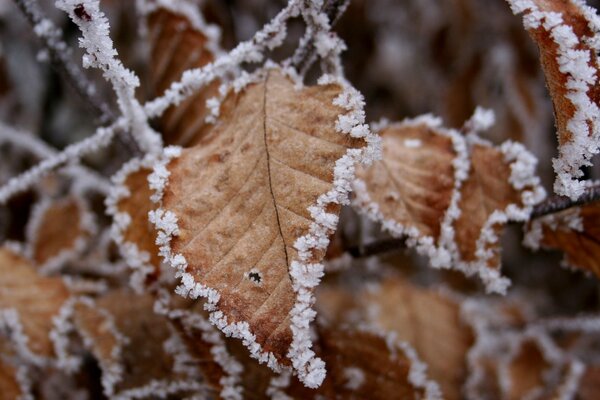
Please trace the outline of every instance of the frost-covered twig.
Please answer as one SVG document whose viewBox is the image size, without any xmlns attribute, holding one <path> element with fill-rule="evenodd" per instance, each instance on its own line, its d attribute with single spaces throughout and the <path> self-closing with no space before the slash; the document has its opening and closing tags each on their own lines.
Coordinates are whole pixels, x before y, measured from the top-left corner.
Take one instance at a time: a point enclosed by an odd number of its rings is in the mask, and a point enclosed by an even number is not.
<svg viewBox="0 0 600 400">
<path fill-rule="evenodd" d="M 32 26 L 35 33 L 39 37 L 49 54 L 52 65 L 64 78 L 73 88 L 76 92 L 95 112 L 99 117 L 99 122 L 104 125 L 115 121 L 116 115 L 109 105 L 98 96 L 98 92 L 93 82 L 89 80 L 77 64 L 75 64 L 71 58 L 72 54 L 69 48 L 62 38 L 62 33 L 45 15 L 35 0 L 13 0 L 23 13 Z"/>
<path fill-rule="evenodd" d="M 0 143 L 7 142 L 17 146 L 24 150 L 32 153 L 36 157 L 40 159 L 47 159 L 57 156 L 59 152 L 28 132 L 18 130 L 1 122 L 0 123 Z M 71 165 L 64 168 L 63 172 L 69 176 L 76 178 L 82 178 L 80 183 L 86 187 L 92 187 L 97 191 L 104 193 L 109 193 L 111 185 L 109 181 L 92 170 L 82 165 Z"/>
<path fill-rule="evenodd" d="M 535 207 L 530 218 L 537 218 L 542 216 L 559 212 L 572 207 L 588 204 L 600 200 L 600 183 L 586 187 L 580 196 L 576 200 L 572 200 L 568 197 L 555 195 L 550 197 Z"/>
<path fill-rule="evenodd" d="M 99 7 L 99 0 L 57 0 L 56 6 L 66 12 L 81 31 L 80 46 L 86 50 L 83 60 L 83 67 L 96 67 L 103 71 L 103 77 L 111 83 L 116 94 L 120 110 L 131 130 L 133 136 L 142 150 L 146 153 L 156 154 L 162 150 L 162 138 L 148 125 L 148 120 L 141 105 L 135 96 L 135 90 L 140 84 L 139 79 L 134 72 L 126 68 L 118 58 L 118 54 L 113 45 L 109 30 L 110 25 L 106 17 Z"/>
<path fill-rule="evenodd" d="M 346 250 L 353 258 L 361 258 L 384 253 L 400 249 L 406 248 L 406 238 L 392 238 L 390 239 L 385 239 L 376 241 L 362 245 L 356 245 L 348 247 Z"/>
<path fill-rule="evenodd" d="M 68 146 L 62 151 L 52 157 L 46 159 L 27 171 L 9 180 L 4 186 L 0 187 L 0 204 L 5 203 L 8 199 L 16 194 L 25 191 L 36 182 L 52 170 L 65 164 L 76 161 L 85 155 L 95 151 L 109 143 L 117 131 L 126 128 L 126 123 L 124 118 L 120 118 L 115 123 L 108 127 L 99 128 L 94 135 L 79 142 Z"/>
<path fill-rule="evenodd" d="M 307 26 L 307 31 L 300 44 L 290 61 L 291 65 L 303 76 L 317 59 L 317 49 L 315 45 L 315 37 L 317 33 L 311 26 Z M 346 10 L 349 4 L 349 0 L 328 0 L 325 4 L 322 9 L 321 15 L 325 15 L 327 19 L 328 24 L 329 28 L 333 27 Z"/>
</svg>

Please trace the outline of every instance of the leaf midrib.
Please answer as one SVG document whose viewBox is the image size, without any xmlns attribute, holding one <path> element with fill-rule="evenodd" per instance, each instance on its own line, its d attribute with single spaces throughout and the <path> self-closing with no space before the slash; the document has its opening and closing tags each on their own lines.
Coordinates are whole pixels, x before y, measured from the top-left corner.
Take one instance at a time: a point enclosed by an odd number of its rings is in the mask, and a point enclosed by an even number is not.
<svg viewBox="0 0 600 400">
<path fill-rule="evenodd" d="M 283 243 L 283 248 L 286 261 L 286 267 L 288 267 L 288 275 L 290 263 L 285 238 L 282 231 L 280 217 L 276 199 L 273 190 L 270 155 L 269 151 L 267 133 L 267 96 L 270 71 L 267 71 L 264 85 L 262 110 L 263 112 L 263 135 L 267 165 L 268 185 L 269 190 L 272 200 L 275 213 L 278 231 Z"/>
</svg>

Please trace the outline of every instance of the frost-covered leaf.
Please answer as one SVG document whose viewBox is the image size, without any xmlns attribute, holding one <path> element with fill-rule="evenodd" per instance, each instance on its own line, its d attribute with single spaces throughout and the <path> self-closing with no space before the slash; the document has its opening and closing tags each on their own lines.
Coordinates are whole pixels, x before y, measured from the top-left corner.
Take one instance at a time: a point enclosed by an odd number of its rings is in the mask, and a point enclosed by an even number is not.
<svg viewBox="0 0 600 400">
<path fill-rule="evenodd" d="M 517 350 L 508 363 L 507 368 L 507 382 L 505 383 L 508 399 L 521 399 L 533 391 L 538 390 L 544 386 L 543 376 L 550 365 L 546 360 L 543 352 L 537 343 L 531 340 L 527 340 L 521 342 Z"/>
<path fill-rule="evenodd" d="M 318 386 L 324 377 L 323 363 L 313 356 L 307 326 L 314 317 L 312 292 L 323 273 L 322 261 L 328 242 L 328 236 L 335 230 L 341 203 L 346 201 L 356 162 L 371 158 L 376 139 L 365 126 L 361 95 L 344 82 L 333 79 L 320 80 L 320 85 L 298 89 L 278 68 L 259 72 L 241 92 L 229 94 L 223 106 L 226 111 L 204 144 L 178 152 L 172 148 L 165 151 L 175 159 L 166 165 L 158 164 L 150 178 L 151 186 L 157 189 L 155 199 L 161 201 L 161 208 L 152 213 L 151 218 L 159 231 L 157 241 L 161 246 L 161 253 L 170 264 L 184 272 L 179 294 L 207 297 L 212 310 L 211 321 L 226 333 L 244 339 L 255 357 L 275 368 L 279 364 L 292 365 L 307 385 Z"/>
<path fill-rule="evenodd" d="M 596 10 L 577 0 L 554 1 L 536 0 L 509 0 L 514 13 L 522 13 L 525 27 L 539 47 L 541 61 L 549 91 L 553 101 L 559 145 L 559 156 L 554 161 L 554 168 L 557 175 L 554 187 L 556 193 L 577 199 L 585 187 L 585 182 L 578 179 L 584 175 L 580 168 L 585 165 L 590 165 L 592 156 L 598 153 L 600 142 L 598 120 L 600 113 L 600 91 L 597 54 L 598 50 L 597 36 L 600 26 Z"/>
<path fill-rule="evenodd" d="M 49 271 L 59 268 L 65 262 L 73 259 L 81 253 L 94 230 L 94 222 L 84 201 L 73 196 L 69 196 L 55 200 L 43 200 L 34 207 L 27 229 L 27 233 L 31 256 L 35 263 L 43 269 Z"/>
<path fill-rule="evenodd" d="M 102 368 L 102 380 L 105 394 L 126 398 L 136 393 L 138 397 L 145 397 L 155 393 L 173 394 L 194 391 L 200 388 L 203 380 L 201 375 L 192 376 L 175 368 L 177 353 L 167 344 L 172 332 L 169 320 L 153 312 L 154 298 L 149 295 L 139 295 L 127 290 L 115 290 L 96 300 L 94 304 L 83 304 L 78 308 L 75 320 L 79 332 Z"/>
<path fill-rule="evenodd" d="M 422 363 L 413 349 L 405 343 L 395 342 L 393 336 L 385 337 L 367 330 L 344 328 L 329 329 L 323 326 L 320 330 L 320 348 L 329 368 L 329 373 L 336 393 L 342 393 L 342 398 L 371 398 L 376 399 L 403 398 L 410 399 L 427 398 L 432 399 L 441 398 L 438 384 L 429 379 L 426 365 Z"/>
<path fill-rule="evenodd" d="M 461 321 L 459 304 L 455 300 L 433 290 L 423 289 L 398 279 L 385 281 L 378 290 L 367 291 L 365 301 L 370 309 L 374 311 L 372 322 L 386 331 L 393 332 L 398 340 L 409 343 L 427 365 L 429 376 L 439 383 L 445 398 L 450 399 L 460 399 L 462 386 L 466 376 L 466 354 L 473 341 L 471 330 Z"/>
<path fill-rule="evenodd" d="M 529 247 L 536 249 L 540 247 L 560 250 L 565 253 L 564 264 L 570 267 L 580 269 L 600 277 L 600 202 L 595 202 L 587 205 L 572 208 L 553 214 L 534 219 L 528 226 L 528 231 L 524 241 Z"/>
<path fill-rule="evenodd" d="M 428 375 L 439 384 L 445 399 L 460 399 L 467 372 L 466 355 L 473 342 L 473 335 L 470 328 L 461 321 L 459 302 L 435 290 L 420 288 L 402 279 L 396 278 L 389 278 L 380 283 L 359 291 L 342 288 L 329 284 L 319 288 L 317 304 L 318 310 L 324 319 L 352 323 L 365 323 L 393 335 L 395 343 L 405 342 L 414 348 L 420 358 L 428 367 Z"/>
<path fill-rule="evenodd" d="M 111 194 L 106 200 L 107 212 L 113 219 L 111 235 L 128 265 L 133 271 L 130 280 L 132 287 L 141 292 L 145 285 L 160 276 L 160 266 L 159 249 L 155 242 L 155 233 L 154 228 L 148 219 L 148 213 L 155 208 L 150 198 L 152 194 L 147 178 L 152 171 L 152 164 L 156 161 L 154 157 L 149 156 L 141 160 L 135 158 L 126 164 L 113 176 L 112 180 L 115 186 Z"/>
<path fill-rule="evenodd" d="M 383 141 L 383 160 L 375 162 L 370 168 L 360 168 L 357 172 L 357 178 L 365 182 L 368 193 L 372 201 L 378 205 L 378 210 L 386 220 L 392 220 L 395 224 L 390 224 L 389 229 L 397 228 L 397 235 L 406 234 L 422 240 L 429 237 L 436 242 L 440 235 L 440 226 L 447 209 L 450 205 L 456 178 L 453 162 L 459 156 L 454 142 L 460 141 L 456 133 L 438 128 L 434 125 L 423 122 L 414 124 L 396 124 L 388 126 L 380 131 Z"/>
<path fill-rule="evenodd" d="M 102 372 L 101 378 L 105 393 L 112 393 L 115 384 L 121 379 L 122 367 L 120 358 L 123 345 L 123 338 L 115 328 L 114 321 L 107 312 L 97 308 L 93 302 L 78 302 L 74 307 L 73 319 L 76 330 L 83 339 L 85 345 L 97 360 Z"/>
<path fill-rule="evenodd" d="M 19 366 L 14 357 L 15 355 L 9 343 L 4 338 L 0 337 L 0 400 L 10 400 L 22 398 L 25 399 L 30 395 L 28 388 L 24 385 L 27 380 L 25 366 Z"/>
<path fill-rule="evenodd" d="M 60 278 L 46 277 L 40 276 L 28 260 L 6 248 L 0 248 L 0 324 L 6 327 L 11 339 L 18 341 L 18 351 L 27 358 L 51 357 L 55 355 L 55 347 L 50 334 L 54 327 L 53 319 L 57 317 L 70 296 L 68 289 Z"/>
<path fill-rule="evenodd" d="M 428 115 L 382 128 L 384 158 L 368 169 L 359 170 L 354 184 L 356 192 L 354 206 L 373 220 L 382 223 L 383 228 L 396 237 L 406 237 L 408 246 L 429 257 L 432 266 L 438 268 L 454 268 L 468 275 L 479 274 L 489 291 L 504 293 L 510 281 L 500 275 L 499 238 L 503 226 L 507 221 L 526 221 L 534 205 L 545 195 L 534 172 L 536 159 L 520 145 L 509 141 L 497 148 L 471 134 L 465 138 L 456 131 L 443 128 L 440 120 Z"/>
<path fill-rule="evenodd" d="M 189 15 L 160 7 L 147 16 L 151 49 L 151 78 L 156 93 L 160 94 L 172 84 L 180 79 L 183 72 L 189 69 L 201 67 L 213 61 L 218 50 L 215 27 L 206 26 L 201 20 L 192 21 Z M 208 127 L 204 119 L 212 112 L 207 106 L 207 100 L 214 99 L 218 96 L 218 81 L 215 81 L 178 105 L 173 105 L 166 110 L 160 121 L 163 138 L 167 144 L 190 145 L 200 139 Z"/>
</svg>

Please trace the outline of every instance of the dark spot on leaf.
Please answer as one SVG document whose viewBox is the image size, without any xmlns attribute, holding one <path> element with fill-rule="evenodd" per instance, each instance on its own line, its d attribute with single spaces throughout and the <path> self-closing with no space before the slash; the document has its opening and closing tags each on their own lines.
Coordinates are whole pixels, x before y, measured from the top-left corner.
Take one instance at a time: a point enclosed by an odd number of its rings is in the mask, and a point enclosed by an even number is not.
<svg viewBox="0 0 600 400">
<path fill-rule="evenodd" d="M 260 284 L 262 281 L 262 277 L 260 273 L 259 272 L 251 271 L 253 272 L 249 272 L 248 277 L 250 280 L 257 284 Z"/>
</svg>

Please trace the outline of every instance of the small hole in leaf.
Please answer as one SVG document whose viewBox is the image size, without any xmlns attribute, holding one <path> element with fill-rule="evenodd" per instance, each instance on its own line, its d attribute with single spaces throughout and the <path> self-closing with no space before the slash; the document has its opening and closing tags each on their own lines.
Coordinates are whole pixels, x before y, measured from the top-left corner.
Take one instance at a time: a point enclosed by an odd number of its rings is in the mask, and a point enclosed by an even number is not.
<svg viewBox="0 0 600 400">
<path fill-rule="evenodd" d="M 262 281 L 262 277 L 260 273 L 256 271 L 252 271 L 248 273 L 248 278 L 253 282 L 259 285 L 260 285 Z"/>
</svg>

